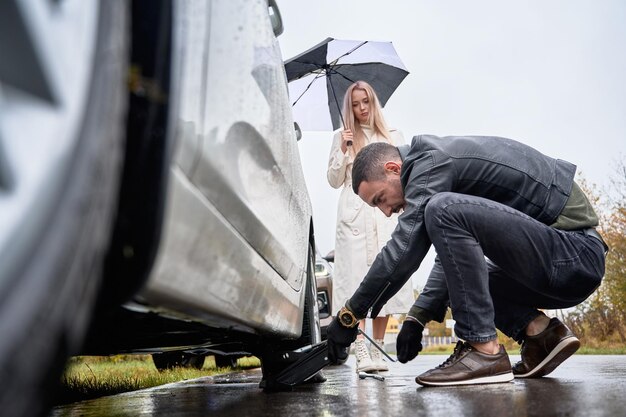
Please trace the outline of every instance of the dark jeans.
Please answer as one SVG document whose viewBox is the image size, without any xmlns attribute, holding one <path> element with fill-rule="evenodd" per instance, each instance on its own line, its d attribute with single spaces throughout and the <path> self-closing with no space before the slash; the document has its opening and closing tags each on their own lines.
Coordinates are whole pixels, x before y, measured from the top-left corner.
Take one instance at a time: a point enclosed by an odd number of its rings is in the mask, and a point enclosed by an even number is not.
<svg viewBox="0 0 626 417">
<path fill-rule="evenodd" d="M 496 328 L 519 342 L 523 337 L 525 328 L 539 313 L 538 308 L 555 309 L 575 306 L 585 300 L 599 285 L 604 274 L 605 248 L 601 241 L 580 231 L 563 231 L 552 228 L 508 206 L 483 198 L 447 192 L 435 195 L 424 210 L 427 230 L 444 270 L 456 332 L 459 337 L 469 342 L 484 342 L 496 339 Z"/>
</svg>

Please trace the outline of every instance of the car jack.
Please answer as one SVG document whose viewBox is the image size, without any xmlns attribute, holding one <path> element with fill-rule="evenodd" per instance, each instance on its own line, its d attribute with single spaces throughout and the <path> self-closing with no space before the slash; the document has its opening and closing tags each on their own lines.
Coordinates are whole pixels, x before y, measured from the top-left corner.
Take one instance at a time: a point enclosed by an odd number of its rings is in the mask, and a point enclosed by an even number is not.
<svg viewBox="0 0 626 417">
<path fill-rule="evenodd" d="M 279 373 L 268 378 L 262 381 L 261 386 L 265 391 L 289 391 L 295 386 L 303 383 L 314 377 L 321 369 L 330 364 L 328 356 L 328 351 L 327 342 L 324 341 L 319 344 L 308 346 L 297 352 L 298 358 Z M 373 346 L 380 350 L 392 363 L 397 361 L 387 354 L 382 347 L 360 329 L 358 329 L 359 333 L 369 340 Z M 365 374 L 365 376 L 358 375 L 362 379 L 369 377 L 379 380 L 384 380 L 384 377 L 376 374 Z"/>
<path fill-rule="evenodd" d="M 261 387 L 265 391 L 290 391 L 295 386 L 306 382 L 314 377 L 319 371 L 330 363 L 328 356 L 328 351 L 327 342 L 324 341 L 318 344 L 308 346 L 300 350 L 297 354 L 298 358 L 279 373 L 271 376 L 261 382 Z"/>
</svg>

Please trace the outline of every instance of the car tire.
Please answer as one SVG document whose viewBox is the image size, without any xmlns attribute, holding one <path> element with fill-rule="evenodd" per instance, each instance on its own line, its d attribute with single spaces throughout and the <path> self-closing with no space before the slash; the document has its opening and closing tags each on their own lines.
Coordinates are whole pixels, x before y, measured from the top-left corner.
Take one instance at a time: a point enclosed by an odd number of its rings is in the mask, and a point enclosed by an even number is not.
<svg viewBox="0 0 626 417">
<path fill-rule="evenodd" d="M 44 98 L 28 91 L 23 95 L 19 82 L 13 83 L 17 107 L 31 101 L 36 109 L 53 109 L 40 120 L 31 118 L 27 123 L 42 124 L 38 132 L 66 145 L 63 165 L 49 164 L 55 171 L 43 172 L 38 189 L 44 189 L 47 193 L 39 193 L 22 208 L 39 215 L 30 222 L 16 222 L 15 231 L 0 228 L 0 260 L 0 405 L 3 415 L 43 415 L 48 409 L 68 356 L 77 353 L 91 319 L 93 304 L 99 290 L 104 256 L 110 240 L 111 223 L 116 205 L 122 156 L 127 93 L 125 87 L 127 64 L 127 26 L 128 10 L 126 2 L 102 0 L 90 3 L 82 9 L 95 25 L 89 33 L 80 14 L 77 22 L 71 20 L 72 12 L 64 13 L 65 3 L 59 3 L 57 9 L 47 4 L 36 5 L 23 2 L 3 2 L 3 7 L 14 6 L 11 11 L 23 25 L 23 34 L 44 38 L 48 35 L 40 32 L 68 23 L 51 21 L 60 16 L 75 24 L 85 37 L 94 36 L 86 49 L 76 48 L 77 39 L 65 39 L 53 47 L 69 49 L 65 55 L 58 50 L 48 52 L 51 65 L 58 65 L 58 56 L 72 58 L 59 66 L 85 64 L 78 105 L 62 94 L 79 84 L 61 73 L 56 80 L 56 97 Z M 13 119 L 0 120 L 0 209 L 0 216 L 5 222 L 13 204 L 21 204 L 19 188 L 30 180 L 25 170 L 34 169 L 11 159 L 21 137 L 11 137 Z M 29 8 L 41 7 L 50 13 L 50 26 L 32 25 Z M 73 107 L 72 120 L 64 119 L 58 124 L 65 129 L 49 134 L 44 123 L 54 117 L 65 118 Z M 54 187 L 42 186 L 44 179 L 55 177 Z M 1 104 L 11 106 L 5 93 Z M 44 140 L 31 137 L 33 142 L 43 144 Z"/>
<path fill-rule="evenodd" d="M 182 352 L 162 352 L 164 353 L 152 354 L 152 358 L 156 368 L 160 371 L 162 371 L 178 367 L 200 369 L 204 366 L 205 356 Z"/>
</svg>

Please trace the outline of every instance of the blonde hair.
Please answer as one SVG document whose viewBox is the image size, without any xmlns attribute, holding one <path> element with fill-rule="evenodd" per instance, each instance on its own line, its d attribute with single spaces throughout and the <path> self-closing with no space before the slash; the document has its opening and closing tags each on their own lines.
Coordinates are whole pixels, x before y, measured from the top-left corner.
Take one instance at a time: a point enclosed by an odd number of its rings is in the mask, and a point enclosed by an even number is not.
<svg viewBox="0 0 626 417">
<path fill-rule="evenodd" d="M 352 105 L 352 94 L 353 90 L 358 89 L 363 90 L 366 94 L 370 102 L 370 111 L 368 125 L 377 133 L 385 138 L 387 142 L 393 144 L 390 134 L 382 113 L 380 102 L 373 88 L 366 81 L 357 81 L 348 87 L 344 96 L 343 105 L 343 116 L 345 125 L 343 129 L 350 129 L 353 133 L 353 150 L 355 154 L 366 145 L 365 140 L 365 136 L 361 127 L 354 113 Z"/>
</svg>

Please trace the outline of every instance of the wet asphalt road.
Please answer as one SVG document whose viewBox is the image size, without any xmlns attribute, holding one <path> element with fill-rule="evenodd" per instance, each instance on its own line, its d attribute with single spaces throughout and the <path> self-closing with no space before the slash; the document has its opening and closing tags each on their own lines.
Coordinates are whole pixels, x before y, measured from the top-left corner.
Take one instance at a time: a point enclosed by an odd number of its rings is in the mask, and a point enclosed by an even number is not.
<svg viewBox="0 0 626 417">
<path fill-rule="evenodd" d="M 372 379 L 360 380 L 354 370 L 354 356 L 343 366 L 327 367 L 324 372 L 328 380 L 324 383 L 297 387 L 294 391 L 267 394 L 257 387 L 261 378 L 260 369 L 218 377 L 209 377 L 58 407 L 52 411 L 51 416 L 265 416 L 476 416 L 484 417 L 497 416 L 626 416 L 626 356 L 601 356 L 575 355 L 547 377 L 531 380 L 516 380 L 511 383 L 463 387 L 427 388 L 421 387 L 414 382 L 414 376 L 444 361 L 446 356 L 423 355 L 406 365 L 392 362 L 383 382 Z M 519 356 L 511 355 L 511 362 L 519 361 Z"/>
</svg>

